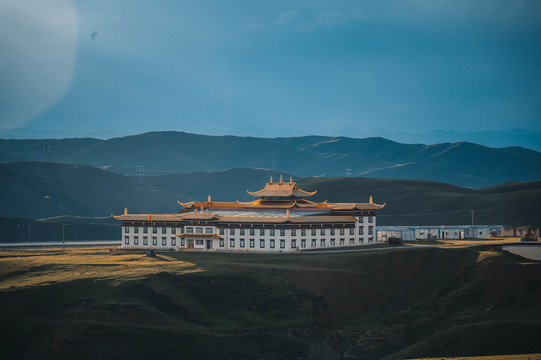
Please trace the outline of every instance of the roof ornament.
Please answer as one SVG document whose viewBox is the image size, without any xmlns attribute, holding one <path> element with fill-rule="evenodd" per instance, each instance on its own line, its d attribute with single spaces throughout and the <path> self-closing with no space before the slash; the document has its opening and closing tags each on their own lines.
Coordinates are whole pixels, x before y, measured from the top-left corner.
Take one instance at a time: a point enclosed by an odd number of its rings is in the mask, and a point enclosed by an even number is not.
<svg viewBox="0 0 541 360">
<path fill-rule="evenodd" d="M 288 208 L 286 211 L 286 218 L 288 218 L 289 220 L 290 215 L 290 211 Z"/>
<path fill-rule="evenodd" d="M 126 206 L 124 210 L 124 215 L 127 215 L 128 213 L 128 209 Z"/>
<path fill-rule="evenodd" d="M 284 183 L 283 182 L 283 178 L 281 173 L 280 178 L 280 184 Z"/>
<path fill-rule="evenodd" d="M 200 209 L 200 213 L 203 213 L 204 212 L 204 208 L 202 206 Z"/>
<path fill-rule="evenodd" d="M 273 181 L 272 176 L 270 176 L 270 182 L 272 185 Z"/>
<path fill-rule="evenodd" d="M 209 204 L 213 201 L 211 201 L 211 196 L 209 193 L 208 198 L 208 202 Z"/>
<path fill-rule="evenodd" d="M 290 179 L 289 183 L 292 184 L 293 183 L 292 180 L 292 176 L 290 176 Z"/>
<path fill-rule="evenodd" d="M 369 203 L 372 204 L 373 204 L 373 198 L 371 195 L 369 198 Z"/>
</svg>

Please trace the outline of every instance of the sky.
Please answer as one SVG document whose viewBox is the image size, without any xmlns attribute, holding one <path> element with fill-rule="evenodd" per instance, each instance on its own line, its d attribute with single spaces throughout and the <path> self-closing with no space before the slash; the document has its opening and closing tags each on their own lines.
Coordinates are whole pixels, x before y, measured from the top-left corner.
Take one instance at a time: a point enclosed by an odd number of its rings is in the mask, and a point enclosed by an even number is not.
<svg viewBox="0 0 541 360">
<path fill-rule="evenodd" d="M 541 130 L 541 1 L 478 0 L 350 1 L 192 1 L 172 0 L 140 1 L 0 0 L 0 129 L 29 128 L 61 134 L 68 130 L 104 129 L 112 134 L 125 135 L 150 131 L 175 130 L 214 135 L 293 136 L 310 134 L 355 136 L 394 132 L 424 133 L 434 131 L 469 132 L 503 131 L 513 129 Z"/>
</svg>

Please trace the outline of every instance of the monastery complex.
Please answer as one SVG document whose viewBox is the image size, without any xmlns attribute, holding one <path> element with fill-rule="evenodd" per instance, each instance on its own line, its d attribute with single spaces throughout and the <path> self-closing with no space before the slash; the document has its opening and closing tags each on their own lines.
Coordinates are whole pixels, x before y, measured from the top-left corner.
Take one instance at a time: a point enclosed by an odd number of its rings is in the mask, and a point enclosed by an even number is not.
<svg viewBox="0 0 541 360">
<path fill-rule="evenodd" d="M 178 202 L 182 208 L 178 214 L 129 214 L 126 208 L 124 214 L 113 217 L 122 222 L 122 248 L 126 249 L 188 251 L 246 251 L 269 252 L 288 252 L 324 248 L 334 248 L 375 244 L 376 211 L 386 206 L 374 203 L 371 196 L 368 203 L 317 203 L 306 199 L 317 193 L 301 190 L 293 180 L 273 182 L 272 177 L 263 189 L 249 194 L 257 198 L 250 202 L 213 202 L 209 194 L 207 202 Z"/>
</svg>

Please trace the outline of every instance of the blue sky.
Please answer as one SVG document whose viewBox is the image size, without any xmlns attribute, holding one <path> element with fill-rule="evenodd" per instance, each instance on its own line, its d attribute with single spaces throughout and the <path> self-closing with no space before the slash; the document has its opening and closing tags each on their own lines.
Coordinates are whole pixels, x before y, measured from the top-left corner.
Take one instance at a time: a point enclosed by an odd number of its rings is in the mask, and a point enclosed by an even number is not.
<svg viewBox="0 0 541 360">
<path fill-rule="evenodd" d="M 514 128 L 541 130 L 541 1 L 437 1 L 212 1 L 109 1 L 29 0 L 24 2 L 0 0 L 0 128 L 24 127 L 52 131 L 100 128 L 123 134 L 172 129 L 198 133 L 270 136 L 288 136 L 310 134 L 359 136 L 365 133 L 406 132 L 416 133 L 443 130 L 463 132 L 498 131 Z"/>
</svg>

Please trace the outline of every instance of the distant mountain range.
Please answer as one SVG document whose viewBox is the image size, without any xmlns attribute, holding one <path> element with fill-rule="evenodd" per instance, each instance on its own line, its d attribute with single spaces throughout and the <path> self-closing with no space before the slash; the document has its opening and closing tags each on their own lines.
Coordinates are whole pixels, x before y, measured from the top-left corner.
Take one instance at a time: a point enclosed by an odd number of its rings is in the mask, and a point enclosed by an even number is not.
<svg viewBox="0 0 541 360">
<path fill-rule="evenodd" d="M 83 221 L 76 217 L 107 217 L 112 213 L 121 214 L 126 206 L 131 213 L 174 213 L 180 209 L 176 201 L 206 200 L 209 193 L 214 201 L 254 200 L 245 190 L 260 190 L 271 175 L 277 181 L 281 172 L 270 170 L 246 168 L 237 168 L 219 172 L 142 176 L 125 176 L 88 165 L 72 165 L 44 162 L 16 162 L 0 164 L 0 185 L 2 189 L 0 205 L 0 217 L 13 218 L 48 219 L 62 221 Z M 474 210 L 475 223 L 514 225 L 541 225 L 541 211 L 539 207 L 541 196 L 541 181 L 522 183 L 517 182 L 476 190 L 430 181 L 357 178 L 305 178 L 299 180 L 299 185 L 307 190 L 318 190 L 311 200 L 338 202 L 366 202 L 372 194 L 376 203 L 387 203 L 386 207 L 378 213 L 378 225 L 389 225 L 471 224 L 471 210 Z M 289 174 L 284 174 L 285 179 L 289 180 Z M 64 215 L 68 217 L 55 218 Z"/>
<path fill-rule="evenodd" d="M 275 169 L 305 177 L 322 176 L 331 177 L 344 176 L 438 181 L 465 187 L 480 188 L 497 185 L 509 181 L 533 181 L 541 179 L 541 153 L 520 147 L 492 148 L 465 142 L 428 145 L 418 144 L 404 144 L 380 138 L 359 139 L 343 137 L 310 136 L 282 138 L 266 138 L 198 135 L 181 132 L 154 132 L 105 140 L 89 138 L 40 140 L 0 140 L 0 161 L 46 160 L 59 163 L 84 164 L 100 167 L 120 174 L 143 175 L 203 172 L 211 172 L 240 167 Z"/>
</svg>

